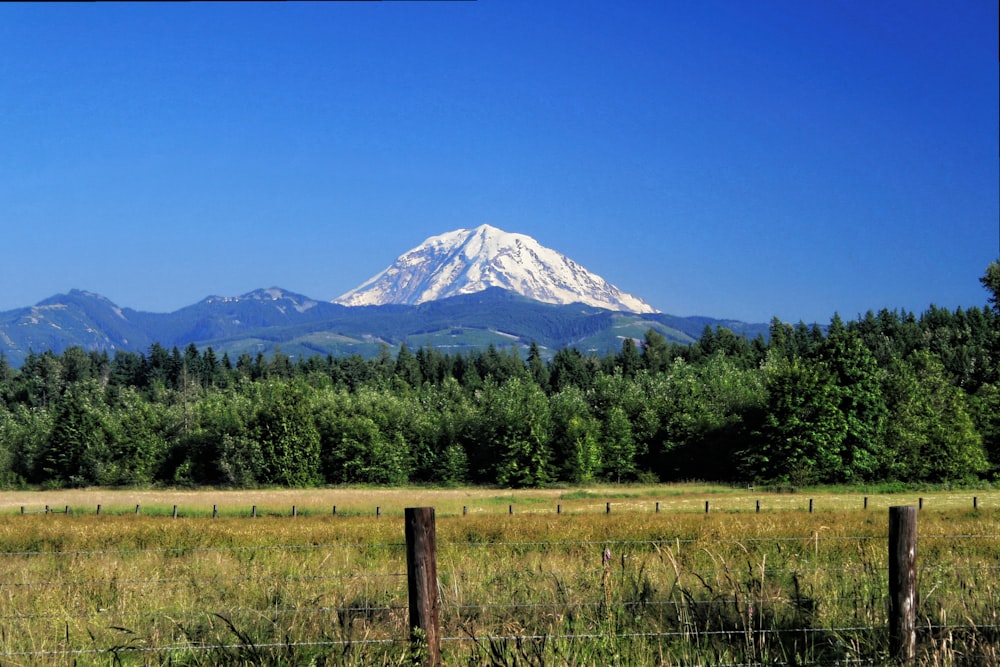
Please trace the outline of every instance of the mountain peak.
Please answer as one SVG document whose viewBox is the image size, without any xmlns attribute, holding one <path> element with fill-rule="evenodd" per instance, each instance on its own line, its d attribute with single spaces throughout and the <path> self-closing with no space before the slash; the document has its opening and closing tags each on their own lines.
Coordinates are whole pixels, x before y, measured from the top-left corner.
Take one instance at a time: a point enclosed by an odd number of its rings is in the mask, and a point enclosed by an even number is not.
<svg viewBox="0 0 1000 667">
<path fill-rule="evenodd" d="M 473 229 L 461 229 L 430 237 L 418 246 L 400 256 L 386 269 L 355 289 L 335 299 L 334 303 L 350 306 L 401 304 L 413 305 L 458 295 L 476 293 L 491 287 L 499 287 L 538 301 L 556 304 L 581 303 L 610 310 L 640 313 L 658 312 L 639 298 L 624 292 L 565 256 L 540 244 L 529 235 L 507 232 L 486 223 Z"/>
<path fill-rule="evenodd" d="M 255 290 L 236 297 L 208 296 L 201 303 L 206 304 L 252 302 L 259 302 L 263 304 L 272 304 L 280 310 L 290 307 L 301 313 L 316 306 L 318 302 L 303 295 L 287 291 L 279 287 L 269 287 Z"/>
</svg>

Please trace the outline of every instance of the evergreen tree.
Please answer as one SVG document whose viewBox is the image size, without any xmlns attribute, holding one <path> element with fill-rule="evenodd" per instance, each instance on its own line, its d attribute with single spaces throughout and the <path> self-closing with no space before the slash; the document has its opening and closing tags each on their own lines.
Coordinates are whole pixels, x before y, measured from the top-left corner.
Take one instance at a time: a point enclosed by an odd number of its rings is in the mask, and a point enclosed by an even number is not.
<svg viewBox="0 0 1000 667">
<path fill-rule="evenodd" d="M 533 380 L 543 391 L 548 392 L 550 388 L 549 382 L 550 378 L 549 370 L 543 359 L 538 344 L 533 341 L 530 346 L 527 362 L 530 375 Z"/>
<path fill-rule="evenodd" d="M 616 359 L 616 366 L 621 369 L 623 376 L 630 379 L 635 377 L 636 373 L 642 368 L 642 358 L 634 340 L 627 336 L 622 343 L 621 349 Z"/>
<path fill-rule="evenodd" d="M 986 269 L 984 274 L 979 280 L 989 293 L 988 301 L 1000 316 L 1000 258 L 999 260 L 990 263 Z"/>
<path fill-rule="evenodd" d="M 642 346 L 642 352 L 643 366 L 652 373 L 659 373 L 665 371 L 671 362 L 669 346 L 665 337 L 652 329 L 648 329 L 645 334 Z"/>
<path fill-rule="evenodd" d="M 73 384 L 68 390 L 55 414 L 51 436 L 41 455 L 42 472 L 47 479 L 55 480 L 74 487 L 92 485 L 98 482 L 102 464 L 107 460 L 107 446 L 108 434 L 99 399 L 99 387 L 94 380 Z"/>
<path fill-rule="evenodd" d="M 592 376 L 584 357 L 576 348 L 571 347 L 558 350 L 554 355 L 550 371 L 550 381 L 553 391 L 560 391 L 569 386 L 575 386 L 582 389 L 587 389 L 591 385 Z"/>
<path fill-rule="evenodd" d="M 402 343 L 397 354 L 394 370 L 394 375 L 407 386 L 412 387 L 419 387 L 422 381 L 422 375 L 419 362 L 417 358 L 409 349 L 405 343 Z"/>
</svg>

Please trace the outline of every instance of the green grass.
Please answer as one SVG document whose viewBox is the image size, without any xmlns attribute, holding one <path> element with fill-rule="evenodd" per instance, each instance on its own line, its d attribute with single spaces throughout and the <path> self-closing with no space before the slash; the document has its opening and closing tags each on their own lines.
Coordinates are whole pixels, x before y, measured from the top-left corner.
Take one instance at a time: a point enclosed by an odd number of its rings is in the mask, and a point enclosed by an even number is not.
<svg viewBox="0 0 1000 667">
<path fill-rule="evenodd" d="M 471 489 L 323 490 L 315 500 L 306 492 L 209 492 L 139 496 L 144 513 L 134 516 L 135 495 L 120 499 L 121 512 L 22 515 L 10 511 L 0 514 L 0 665 L 215 664 L 410 665 L 402 512 L 404 506 L 431 505 L 447 511 L 436 511 L 443 650 L 448 665 L 632 665 L 884 663 L 886 657 L 887 507 L 918 498 L 916 494 L 870 497 L 870 511 L 862 511 L 859 495 L 815 492 L 815 513 L 803 510 L 808 495 L 725 492 L 711 496 L 712 512 L 705 515 L 702 486 L 687 488 L 621 487 L 505 492 Z M 925 510 L 919 514 L 919 665 L 997 665 L 1000 640 L 1000 514 L 996 494 L 982 492 L 979 512 L 965 506 L 968 493 L 925 492 Z M 259 506 L 260 516 L 210 515 L 213 499 L 221 508 Z M 76 497 L 82 507 L 109 501 L 105 491 Z M 177 519 L 171 519 L 173 504 L 195 509 Z M 327 493 L 337 494 L 338 516 L 322 509 L 333 505 Z M 758 515 L 751 507 L 759 496 L 768 508 Z M 381 520 L 367 509 L 385 507 Z M 289 518 L 292 503 L 301 509 L 297 518 Z M 462 504 L 477 510 L 461 516 Z"/>
</svg>

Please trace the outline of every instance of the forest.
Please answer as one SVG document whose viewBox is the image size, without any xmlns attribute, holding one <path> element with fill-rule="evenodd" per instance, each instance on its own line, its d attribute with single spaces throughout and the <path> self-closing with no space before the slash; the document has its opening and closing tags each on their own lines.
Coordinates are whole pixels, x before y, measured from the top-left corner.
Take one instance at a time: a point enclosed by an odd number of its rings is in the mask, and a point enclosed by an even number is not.
<svg viewBox="0 0 1000 667">
<path fill-rule="evenodd" d="M 78 347 L 30 354 L 19 369 L 0 357 L 0 485 L 6 488 L 106 486 L 271 486 L 471 484 L 524 487 L 595 482 L 700 480 L 791 485 L 902 483 L 994 483 L 1000 477 L 1000 267 L 995 261 L 980 280 L 991 294 L 988 307 L 950 310 L 932 306 L 921 314 L 881 309 L 845 322 L 835 314 L 827 326 L 771 322 L 769 336 L 749 340 L 721 327 L 706 329 L 695 345 L 676 345 L 650 330 L 642 340 L 624 339 L 618 352 L 600 355 L 566 346 L 547 359 L 534 344 L 523 358 L 516 347 L 451 354 L 432 348 L 384 350 L 375 358 L 319 356 L 293 359 L 282 353 L 218 357 L 212 349 L 150 347 L 147 353 L 86 351 Z"/>
</svg>

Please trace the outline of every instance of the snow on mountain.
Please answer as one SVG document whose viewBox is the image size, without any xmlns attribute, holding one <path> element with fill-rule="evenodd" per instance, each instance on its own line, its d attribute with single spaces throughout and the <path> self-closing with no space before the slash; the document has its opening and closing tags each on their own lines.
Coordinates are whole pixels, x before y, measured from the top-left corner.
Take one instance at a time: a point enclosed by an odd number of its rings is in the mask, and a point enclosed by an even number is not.
<svg viewBox="0 0 1000 667">
<path fill-rule="evenodd" d="M 235 297 L 210 296 L 203 300 L 204 304 L 223 303 L 258 302 L 274 304 L 279 311 L 284 312 L 290 308 L 302 313 L 316 306 L 318 302 L 302 295 L 286 291 L 277 287 L 273 287 L 265 289 L 260 289 Z"/>
<path fill-rule="evenodd" d="M 428 238 L 422 244 L 398 257 L 393 264 L 358 287 L 334 299 L 334 303 L 350 306 L 397 304 L 413 305 L 459 295 L 476 293 L 491 287 L 500 287 L 538 301 L 556 304 L 581 303 L 611 310 L 638 313 L 654 313 L 659 312 L 639 298 L 624 292 L 565 256 L 540 244 L 530 236 L 506 232 L 487 224 L 473 229 L 457 230 Z"/>
</svg>

